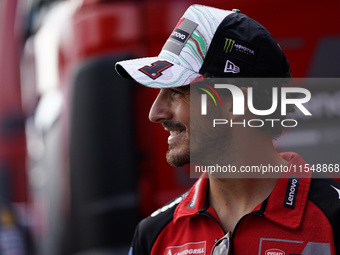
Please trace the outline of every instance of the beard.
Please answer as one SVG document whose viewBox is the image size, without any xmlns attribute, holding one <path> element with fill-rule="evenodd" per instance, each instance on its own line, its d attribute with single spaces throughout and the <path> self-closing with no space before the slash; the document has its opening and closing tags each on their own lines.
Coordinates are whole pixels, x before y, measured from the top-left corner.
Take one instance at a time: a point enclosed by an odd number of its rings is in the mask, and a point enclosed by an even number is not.
<svg viewBox="0 0 340 255">
<path fill-rule="evenodd" d="M 190 163 L 190 140 L 187 135 L 186 128 L 183 124 L 179 122 L 166 121 L 162 123 L 163 127 L 168 130 L 177 130 L 184 133 L 186 136 L 181 144 L 169 144 L 169 148 L 166 155 L 167 162 L 171 165 L 176 167 L 180 167 Z"/>
<path fill-rule="evenodd" d="M 217 163 L 221 162 L 225 160 L 226 155 L 231 154 L 230 147 L 231 136 L 230 133 L 230 127 L 223 127 L 216 128 L 214 133 L 211 132 L 209 127 L 204 133 L 204 128 L 201 127 L 197 130 L 190 129 L 190 139 L 186 138 L 182 144 L 180 150 L 174 145 L 169 145 L 169 147 L 166 156 L 167 162 L 171 165 L 177 167 L 181 167 L 187 164 L 192 163 L 197 163 L 205 165 L 213 165 Z"/>
<path fill-rule="evenodd" d="M 172 150 L 174 150 L 173 146 L 169 145 L 169 148 L 166 155 L 167 162 L 171 165 L 175 167 L 181 167 L 185 165 L 190 163 L 190 142 L 186 140 L 184 145 L 186 148 L 182 150 L 184 151 L 180 153 L 176 153 Z"/>
</svg>

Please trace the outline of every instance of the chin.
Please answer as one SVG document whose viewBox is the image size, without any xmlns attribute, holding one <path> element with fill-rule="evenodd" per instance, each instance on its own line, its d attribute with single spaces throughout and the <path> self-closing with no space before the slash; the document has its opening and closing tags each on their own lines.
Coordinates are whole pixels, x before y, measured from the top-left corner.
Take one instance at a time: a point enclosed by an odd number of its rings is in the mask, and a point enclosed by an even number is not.
<svg viewBox="0 0 340 255">
<path fill-rule="evenodd" d="M 167 162 L 171 165 L 175 167 L 181 167 L 185 165 L 190 163 L 190 152 L 189 150 L 183 153 L 176 153 L 169 149 L 166 156 Z"/>
</svg>

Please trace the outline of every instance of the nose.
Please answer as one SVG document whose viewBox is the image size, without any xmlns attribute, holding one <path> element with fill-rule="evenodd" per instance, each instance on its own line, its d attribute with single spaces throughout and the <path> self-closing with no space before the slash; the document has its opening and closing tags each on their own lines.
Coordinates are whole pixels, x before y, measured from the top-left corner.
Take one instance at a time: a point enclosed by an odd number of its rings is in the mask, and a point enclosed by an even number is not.
<svg viewBox="0 0 340 255">
<path fill-rule="evenodd" d="M 166 93 L 166 89 L 161 89 L 154 102 L 150 110 L 149 115 L 149 120 L 152 122 L 160 123 L 164 121 L 168 120 L 172 118 L 172 113 L 170 107 L 170 99 L 169 101 Z"/>
</svg>

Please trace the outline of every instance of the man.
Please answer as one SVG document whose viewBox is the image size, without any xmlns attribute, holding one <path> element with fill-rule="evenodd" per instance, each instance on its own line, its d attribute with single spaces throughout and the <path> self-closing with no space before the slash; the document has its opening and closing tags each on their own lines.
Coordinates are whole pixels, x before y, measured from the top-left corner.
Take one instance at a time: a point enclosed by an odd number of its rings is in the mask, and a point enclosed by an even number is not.
<svg viewBox="0 0 340 255">
<path fill-rule="evenodd" d="M 281 128 L 272 124 L 254 128 L 234 123 L 246 123 L 253 116 L 248 105 L 241 120 L 240 114 L 235 114 L 235 105 L 230 94 L 222 95 L 221 106 L 217 112 L 236 125 L 226 129 L 215 128 L 216 134 L 211 134 L 207 128 L 210 117 L 197 109 L 190 109 L 190 105 L 197 99 L 198 91 L 205 91 L 203 85 L 213 89 L 213 85 L 215 77 L 227 77 L 231 83 L 238 77 L 270 77 L 285 78 L 290 77 L 289 64 L 280 48 L 268 31 L 262 25 L 237 11 L 227 11 L 200 5 L 193 5 L 188 8 L 167 41 L 158 57 L 124 61 L 116 63 L 116 69 L 121 76 L 132 79 L 146 86 L 161 89 L 150 111 L 149 118 L 153 122 L 162 124 L 169 133 L 167 161 L 174 166 L 181 166 L 192 162 L 202 164 L 213 162 L 222 165 L 231 165 L 238 170 L 245 166 L 280 166 L 287 169 L 298 166 L 307 166 L 302 158 L 294 153 L 277 154 L 272 143 L 272 138 L 280 134 Z M 175 199 L 142 221 L 137 227 L 130 252 L 130 254 L 263 254 L 267 255 L 292 254 L 340 254 L 340 202 L 339 198 L 340 186 L 336 181 L 325 179 L 311 179 L 311 170 L 303 173 L 287 173 L 269 178 L 248 178 L 244 175 L 233 178 L 216 175 L 210 172 L 204 174 L 188 192 Z M 250 94 L 242 82 L 238 87 L 244 95 Z M 266 101 L 269 92 L 260 85 L 264 96 L 259 102 Z M 192 122 L 189 118 L 194 118 L 200 121 Z M 216 144 L 224 146 L 221 151 Z M 198 84 L 198 89 L 191 89 Z M 211 112 L 213 107 L 207 105 Z M 206 76 L 208 81 L 202 80 Z"/>
</svg>

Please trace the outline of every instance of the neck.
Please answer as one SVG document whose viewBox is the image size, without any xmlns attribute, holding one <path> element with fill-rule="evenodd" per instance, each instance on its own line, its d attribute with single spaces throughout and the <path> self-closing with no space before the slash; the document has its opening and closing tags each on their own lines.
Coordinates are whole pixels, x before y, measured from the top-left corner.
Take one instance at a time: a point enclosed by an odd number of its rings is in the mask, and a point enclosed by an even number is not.
<svg viewBox="0 0 340 255">
<path fill-rule="evenodd" d="M 249 173 L 245 173 L 241 176 L 235 176 L 238 178 L 215 178 L 210 175 L 209 197 L 211 205 L 215 210 L 225 231 L 233 231 L 236 224 L 241 217 L 249 213 L 259 204 L 269 196 L 275 186 L 279 176 L 268 178 L 264 175 L 260 174 L 255 175 L 258 178 L 250 178 Z M 269 165 L 274 166 L 285 165 L 288 163 L 277 155 L 270 139 L 260 134 L 257 136 L 249 137 L 246 139 L 239 139 L 237 144 L 233 143 L 229 152 L 220 163 L 225 165 L 232 164 L 238 169 L 242 166 L 252 166 Z M 243 154 L 236 153 L 241 150 Z M 227 175 L 223 177 L 229 177 Z"/>
<path fill-rule="evenodd" d="M 256 206 L 269 196 L 273 189 L 277 181 L 278 180 L 273 178 L 267 179 L 260 178 L 256 179 L 244 179 L 246 178 L 238 179 L 224 179 L 210 178 L 209 195 L 210 202 L 212 206 L 221 207 L 226 207 L 231 208 L 227 210 L 239 211 L 239 213 L 248 213 L 252 211 Z"/>
<path fill-rule="evenodd" d="M 238 221 L 245 215 L 251 212 L 258 205 L 270 195 L 277 181 L 277 179 L 236 179 L 224 179 L 210 178 L 209 193 L 209 202 L 216 212 L 225 232 L 233 232 L 234 229 Z"/>
</svg>

